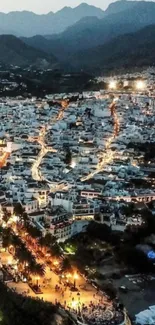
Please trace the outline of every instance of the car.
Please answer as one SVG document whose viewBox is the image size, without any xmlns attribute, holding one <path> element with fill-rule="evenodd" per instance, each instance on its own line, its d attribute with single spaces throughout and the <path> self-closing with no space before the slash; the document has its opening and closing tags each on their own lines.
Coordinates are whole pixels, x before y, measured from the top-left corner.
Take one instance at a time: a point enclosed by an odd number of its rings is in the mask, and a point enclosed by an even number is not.
<svg viewBox="0 0 155 325">
<path fill-rule="evenodd" d="M 125 286 L 120 286 L 119 289 L 121 292 L 126 293 L 128 292 L 128 288 Z"/>
</svg>

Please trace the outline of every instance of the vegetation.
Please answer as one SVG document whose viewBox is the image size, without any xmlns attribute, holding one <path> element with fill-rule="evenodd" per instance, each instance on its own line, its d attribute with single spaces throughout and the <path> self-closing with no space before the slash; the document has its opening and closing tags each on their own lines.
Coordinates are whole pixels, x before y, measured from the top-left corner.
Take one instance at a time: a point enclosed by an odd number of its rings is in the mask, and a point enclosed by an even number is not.
<svg viewBox="0 0 155 325">
<path fill-rule="evenodd" d="M 72 154 L 69 148 L 66 149 L 66 154 L 64 162 L 68 165 L 70 165 L 72 160 Z"/>
<path fill-rule="evenodd" d="M 1 295 L 0 304 L 0 308 L 3 318 L 2 316 L 1 324 L 4 325 L 43 325 L 41 324 L 47 325 L 51 325 L 54 320 L 55 312 L 56 314 L 57 310 L 56 306 L 55 306 L 50 303 L 46 303 L 39 299 L 33 299 L 28 297 L 24 297 L 14 292 L 13 292 L 2 283 L 0 281 L 0 289 Z"/>
<path fill-rule="evenodd" d="M 65 273 L 70 272 L 68 273 L 72 272 L 72 267 L 68 258 L 64 258 L 62 261 L 61 266 L 62 273 Z"/>
<path fill-rule="evenodd" d="M 41 277 L 45 275 L 45 270 L 44 266 L 36 262 L 34 255 L 31 252 L 27 247 L 25 243 L 22 241 L 20 237 L 13 233 L 13 231 L 9 228 L 5 228 L 2 233 L 3 247 L 8 248 L 9 248 L 10 252 L 14 255 L 15 259 L 18 260 L 18 266 L 20 270 L 22 270 L 23 273 L 29 277 L 31 273 L 31 275 L 37 275 Z"/>
</svg>

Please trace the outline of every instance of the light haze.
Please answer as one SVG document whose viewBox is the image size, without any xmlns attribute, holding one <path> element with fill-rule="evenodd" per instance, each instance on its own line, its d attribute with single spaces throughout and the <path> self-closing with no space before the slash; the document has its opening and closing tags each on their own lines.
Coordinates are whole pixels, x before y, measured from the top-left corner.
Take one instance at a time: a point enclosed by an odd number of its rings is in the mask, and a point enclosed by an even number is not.
<svg viewBox="0 0 155 325">
<path fill-rule="evenodd" d="M 65 6 L 73 7 L 78 6 L 81 2 L 85 2 L 91 5 L 95 5 L 97 7 L 104 9 L 110 4 L 108 3 L 115 2 L 111 0 L 90 0 L 86 1 L 70 0 L 0 0 L 0 11 L 2 12 L 17 11 L 26 10 L 35 12 L 40 14 L 43 13 L 47 13 L 51 11 L 55 11 L 54 12 L 59 10 Z"/>
</svg>

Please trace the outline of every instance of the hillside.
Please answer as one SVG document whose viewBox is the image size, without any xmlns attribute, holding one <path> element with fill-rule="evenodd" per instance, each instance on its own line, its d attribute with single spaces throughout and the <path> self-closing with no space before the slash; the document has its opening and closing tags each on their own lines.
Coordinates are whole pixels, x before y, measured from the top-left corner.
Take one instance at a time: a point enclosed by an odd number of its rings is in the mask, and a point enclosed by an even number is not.
<svg viewBox="0 0 155 325">
<path fill-rule="evenodd" d="M 52 66 L 58 63 L 56 59 L 53 55 L 49 55 L 46 53 L 36 49 L 27 45 L 22 41 L 16 37 L 11 35 L 0 35 L 0 62 L 4 64 L 17 65 L 21 67 L 32 65 L 38 66 L 42 67 L 47 66 L 53 67 Z"/>
<path fill-rule="evenodd" d="M 33 46 L 41 50 L 47 51 L 49 53 L 53 53 L 58 59 L 63 61 L 68 59 L 71 55 L 77 52 L 101 45 L 120 35 L 127 33 L 135 32 L 144 27 L 148 25 L 154 24 L 155 20 L 155 2 L 133 1 L 118 1 L 111 5 L 107 10 L 103 19 L 99 19 L 96 17 L 85 17 L 67 29 L 62 33 L 58 35 L 53 36 L 52 39 L 43 39 L 39 41 L 38 36 L 32 38 L 23 39 L 26 44 Z M 107 14 L 108 11 L 111 14 Z"/>
<path fill-rule="evenodd" d="M 3 30 L 3 33 L 8 30 L 8 25 L 10 33 L 16 36 L 23 36 L 28 37 L 36 35 L 45 35 L 63 32 L 66 28 L 72 25 L 84 17 L 89 16 L 95 16 L 99 18 L 103 18 L 104 12 L 100 9 L 83 3 L 75 8 L 65 7 L 61 10 L 55 13 L 51 12 L 47 14 L 38 15 L 32 12 L 24 11 L 20 12 L 11 12 L 7 14 L 0 12 L 0 30 Z"/>
<path fill-rule="evenodd" d="M 113 39 L 109 42 L 102 46 L 96 47 L 89 50 L 80 52 L 74 55 L 70 60 L 75 70 L 83 69 L 83 70 L 100 73 L 104 70 L 116 69 L 123 68 L 140 67 L 152 65 L 155 65 L 155 25 L 151 25 L 144 28 L 137 32 L 123 35 Z"/>
<path fill-rule="evenodd" d="M 109 15 L 110 14 L 115 14 L 123 11 L 128 10 L 132 8 L 136 5 L 137 5 L 137 1 L 118 0 L 120 1 L 113 2 L 110 4 L 109 5 L 107 9 L 105 11 L 105 16 Z"/>
</svg>

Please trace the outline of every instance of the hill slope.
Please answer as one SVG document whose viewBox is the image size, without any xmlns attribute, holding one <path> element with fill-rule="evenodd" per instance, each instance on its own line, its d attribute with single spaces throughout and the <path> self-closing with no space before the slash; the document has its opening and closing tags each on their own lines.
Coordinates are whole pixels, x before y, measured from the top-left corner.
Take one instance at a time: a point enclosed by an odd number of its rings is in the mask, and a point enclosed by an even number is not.
<svg viewBox="0 0 155 325">
<path fill-rule="evenodd" d="M 55 57 L 46 53 L 36 49 L 27 45 L 22 41 L 16 37 L 11 35 L 0 35 L 0 62 L 5 64 L 9 64 L 21 66 L 27 66 L 31 65 L 40 66 L 51 66 L 57 63 L 57 61 Z"/>
<path fill-rule="evenodd" d="M 140 67 L 144 66 L 155 65 L 155 25 L 151 25 L 144 28 L 137 32 L 120 36 L 114 39 L 102 46 L 96 47 L 89 50 L 83 51 L 76 54 L 70 58 L 70 62 L 72 62 L 74 69 L 82 69 L 91 71 L 96 72 L 101 72 L 105 70 L 121 68 Z"/>
<path fill-rule="evenodd" d="M 52 39 L 39 40 L 38 36 L 32 38 L 24 39 L 23 38 L 24 42 L 30 45 L 53 54 L 60 60 L 64 61 L 72 54 L 82 50 L 88 49 L 97 46 L 102 45 L 117 36 L 122 35 L 126 33 L 134 32 L 150 24 L 154 24 L 155 20 L 155 2 L 135 1 L 118 1 L 112 5 L 107 10 L 103 19 L 99 19 L 96 17 L 85 17 L 69 28 L 58 36 L 53 36 Z M 106 15 L 108 11 L 110 14 Z"/>
</svg>

